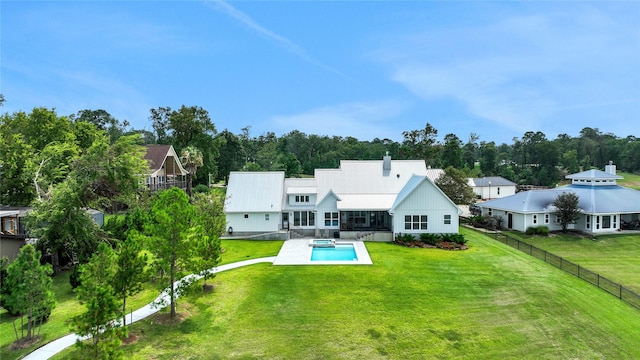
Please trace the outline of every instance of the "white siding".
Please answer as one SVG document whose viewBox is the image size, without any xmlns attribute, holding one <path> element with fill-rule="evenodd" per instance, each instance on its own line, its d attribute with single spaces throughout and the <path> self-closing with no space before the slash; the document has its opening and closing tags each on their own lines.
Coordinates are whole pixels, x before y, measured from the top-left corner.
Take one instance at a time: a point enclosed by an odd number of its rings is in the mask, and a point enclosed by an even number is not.
<svg viewBox="0 0 640 360">
<path fill-rule="evenodd" d="M 458 212 L 458 208 L 454 205 L 429 181 L 423 181 L 420 186 L 413 191 L 397 208 L 393 216 L 393 229 L 394 233 L 457 233 L 459 223 Z M 427 215 L 428 225 L 427 230 L 405 230 L 405 215 Z M 444 215 L 450 215 L 451 219 L 451 224 L 444 224 Z"/>
<path fill-rule="evenodd" d="M 278 231 L 280 226 L 280 212 L 249 212 L 245 213 L 226 213 L 227 223 L 227 230 L 231 227 L 234 233 L 274 232 Z M 265 220 L 265 216 L 267 213 L 269 217 L 269 220 Z M 248 217 L 244 218 L 246 213 Z"/>
</svg>

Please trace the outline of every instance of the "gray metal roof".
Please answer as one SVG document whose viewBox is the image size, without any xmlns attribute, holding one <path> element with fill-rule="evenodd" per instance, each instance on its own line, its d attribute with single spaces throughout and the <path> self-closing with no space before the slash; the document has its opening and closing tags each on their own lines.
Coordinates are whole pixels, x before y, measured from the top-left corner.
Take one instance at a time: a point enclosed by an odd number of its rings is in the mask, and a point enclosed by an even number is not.
<svg viewBox="0 0 640 360">
<path fill-rule="evenodd" d="M 592 169 L 581 172 L 577 173 L 568 175 L 564 178 L 571 179 L 623 179 L 623 177 L 615 174 L 611 174 L 600 170 Z"/>
<path fill-rule="evenodd" d="M 470 178 L 471 186 L 479 187 L 498 186 L 516 186 L 516 183 L 510 181 L 502 177 L 496 176 L 491 177 L 475 178 Z"/>
<path fill-rule="evenodd" d="M 520 192 L 514 195 L 503 198 L 488 201 L 476 204 L 480 207 L 496 209 L 515 212 L 528 213 L 550 212 L 554 211 L 553 202 L 561 193 L 568 192 L 573 192 L 579 197 L 579 207 L 583 213 L 590 214 L 621 213 L 640 213 L 640 191 L 616 185 L 601 186 L 579 185 L 573 184 L 552 189 L 542 190 L 535 190 Z"/>
</svg>

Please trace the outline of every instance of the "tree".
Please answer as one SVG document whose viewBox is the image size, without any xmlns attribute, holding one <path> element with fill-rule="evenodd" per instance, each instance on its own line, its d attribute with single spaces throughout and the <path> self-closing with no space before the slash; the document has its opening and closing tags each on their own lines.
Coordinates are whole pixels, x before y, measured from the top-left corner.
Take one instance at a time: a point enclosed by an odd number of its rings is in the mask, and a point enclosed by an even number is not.
<svg viewBox="0 0 640 360">
<path fill-rule="evenodd" d="M 403 131 L 402 134 L 404 138 L 401 150 L 407 159 L 424 159 L 428 165 L 435 165 L 435 156 L 438 151 L 436 138 L 438 130 L 429 123 L 426 123 L 425 128 L 420 130 Z"/>
<path fill-rule="evenodd" d="M 65 254 L 70 259 L 76 256 L 81 263 L 86 262 L 96 250 L 101 235 L 101 231 L 83 206 L 78 185 L 74 179 L 70 179 L 58 185 L 52 190 L 50 199 L 37 200 L 33 202 L 33 208 L 27 218 L 27 227 L 31 235 L 39 239 L 36 245 L 39 250 L 51 252 L 54 273 L 58 273 L 60 269 L 60 259 Z"/>
<path fill-rule="evenodd" d="M 16 312 L 27 317 L 27 331 L 25 339 L 30 341 L 34 336 L 34 329 L 37 322 L 48 316 L 55 305 L 55 301 L 53 293 L 51 289 L 52 280 L 50 276 L 52 272 L 51 266 L 47 264 L 43 265 L 40 264 L 40 252 L 35 249 L 32 245 L 28 244 L 21 248 L 18 257 L 7 267 L 7 283 L 11 291 L 7 294 L 4 294 L 7 305 Z"/>
<path fill-rule="evenodd" d="M 155 262 L 158 268 L 169 275 L 169 284 L 165 284 L 169 289 L 170 315 L 173 319 L 176 314 L 176 308 L 177 290 L 175 282 L 182 270 L 188 267 L 189 258 L 192 253 L 188 236 L 199 237 L 197 230 L 193 229 L 195 212 L 185 192 L 177 188 L 172 188 L 161 192 L 153 205 L 151 214 L 152 220 L 147 229 L 152 237 L 152 251 L 155 256 Z"/>
<path fill-rule="evenodd" d="M 196 241 L 196 245 L 193 247 L 194 251 L 191 262 L 194 272 L 202 274 L 204 278 L 203 288 L 207 288 L 207 280 L 211 275 L 211 270 L 217 266 L 220 262 L 221 250 L 220 234 L 224 233 L 226 225 L 226 220 L 223 209 L 223 199 L 219 196 L 211 194 L 196 194 L 193 199 L 193 203 L 198 212 L 197 221 L 198 226 L 202 227 L 202 230 L 198 229 L 193 234 L 192 241 Z"/>
<path fill-rule="evenodd" d="M 189 146 L 183 149 L 182 149 L 180 157 L 181 162 L 188 172 L 187 177 L 187 193 L 192 197 L 192 176 L 197 173 L 197 169 L 203 165 L 203 154 L 197 147 Z"/>
<path fill-rule="evenodd" d="M 434 182 L 455 204 L 462 205 L 460 204 L 469 205 L 474 203 L 476 197 L 472 189 L 468 184 L 467 178 L 464 172 L 450 166 L 445 169 L 445 172 Z"/>
<path fill-rule="evenodd" d="M 218 156 L 216 160 L 218 168 L 217 180 L 224 179 L 225 184 L 227 184 L 230 172 L 233 171 L 240 170 L 246 160 L 244 150 L 239 138 L 229 131 L 225 129 L 215 137 L 215 142 L 218 149 Z"/>
<path fill-rule="evenodd" d="M 556 214 L 558 217 L 563 232 L 566 232 L 569 224 L 574 224 L 579 217 L 581 211 L 578 206 L 579 204 L 579 198 L 576 193 L 570 192 L 563 192 L 562 194 L 558 195 L 552 204 L 557 210 Z"/>
<path fill-rule="evenodd" d="M 79 341 L 75 344 L 82 349 L 87 349 L 90 353 L 89 357 L 96 359 L 107 359 L 122 358 L 122 352 L 117 350 L 121 343 L 121 339 L 125 337 L 127 332 L 126 327 L 120 325 L 115 321 L 121 314 L 118 302 L 112 285 L 118 270 L 117 256 L 108 244 L 103 242 L 99 246 L 97 252 L 91 257 L 90 261 L 81 267 L 81 284 L 76 290 L 78 299 L 86 308 L 86 312 L 73 318 L 73 331 L 82 336 L 89 336 L 86 342 Z"/>
<path fill-rule="evenodd" d="M 495 144 L 492 140 L 492 142 L 482 142 L 480 146 L 481 157 L 480 160 L 480 168 L 482 172 L 485 176 L 490 176 L 496 174 L 496 165 L 497 149 Z"/>
<path fill-rule="evenodd" d="M 126 325 L 126 302 L 127 298 L 136 294 L 142 290 L 143 284 L 147 279 L 146 267 L 148 259 L 147 255 L 142 252 L 142 243 L 140 235 L 135 231 L 130 231 L 125 241 L 118 243 L 116 251 L 117 255 L 117 270 L 113 278 L 114 295 L 122 301 L 122 315 L 123 325 Z"/>
<path fill-rule="evenodd" d="M 446 167 L 451 166 L 458 169 L 462 168 L 463 164 L 462 155 L 462 141 L 453 133 L 445 135 L 444 144 L 441 156 L 442 158 L 442 164 Z"/>
</svg>

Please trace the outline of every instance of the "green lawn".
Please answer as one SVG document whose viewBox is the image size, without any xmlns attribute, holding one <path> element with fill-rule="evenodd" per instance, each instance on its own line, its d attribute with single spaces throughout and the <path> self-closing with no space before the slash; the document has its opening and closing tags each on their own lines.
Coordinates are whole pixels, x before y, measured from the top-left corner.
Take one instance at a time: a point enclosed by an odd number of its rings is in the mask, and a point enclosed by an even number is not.
<svg viewBox="0 0 640 360">
<path fill-rule="evenodd" d="M 15 326 L 19 326 L 19 318 L 9 316 L 4 309 L 0 309 L 0 359 L 4 360 L 17 359 L 25 355 L 32 350 L 49 342 L 70 333 L 68 320 L 81 313 L 84 309 L 77 301 L 69 283 L 70 270 L 54 277 L 52 286 L 54 291 L 57 304 L 52 313 L 48 322 L 43 325 L 41 332 L 41 341 L 28 349 L 20 350 L 10 350 L 9 347 L 15 339 L 13 321 L 18 319 Z M 247 259 L 275 255 L 281 247 L 282 241 L 233 241 L 232 247 L 224 246 L 227 242 L 223 241 L 223 248 L 227 251 L 223 254 L 222 263 L 229 263 Z M 135 310 L 147 304 L 157 297 L 160 291 L 154 284 L 147 284 L 144 290 L 132 298 L 127 300 L 127 308 Z"/>
<path fill-rule="evenodd" d="M 640 245 L 640 235 L 636 234 L 632 235 L 622 234 L 596 236 L 595 240 L 568 235 L 555 234 L 549 237 L 530 236 L 517 232 L 508 232 L 508 235 L 514 237 L 559 256 L 563 257 L 583 267 L 624 285 L 640 294 Z"/>
<path fill-rule="evenodd" d="M 439 359 L 640 359 L 640 311 L 583 281 L 554 267 L 471 230 L 461 229 L 469 240 L 470 250 L 453 252 L 434 249 L 410 249 L 387 243 L 367 243 L 374 266 L 277 266 L 259 264 L 218 274 L 214 281 L 217 289 L 212 293 L 197 292 L 179 300 L 178 309 L 186 318 L 179 324 L 166 324 L 166 311 L 132 326 L 131 332 L 138 336 L 138 341 L 124 347 L 126 359 Z M 227 255 L 242 260 L 254 255 L 246 243 L 239 243 L 239 250 L 227 243 Z M 61 358 L 74 358 L 76 351 L 67 351 Z M 251 242 L 266 248 L 275 243 Z"/>
<path fill-rule="evenodd" d="M 618 184 L 622 186 L 633 188 L 639 190 L 640 190 L 640 174 L 635 174 L 629 173 L 619 172 L 616 174 L 624 177 L 624 179 L 620 180 L 617 181 Z"/>
</svg>

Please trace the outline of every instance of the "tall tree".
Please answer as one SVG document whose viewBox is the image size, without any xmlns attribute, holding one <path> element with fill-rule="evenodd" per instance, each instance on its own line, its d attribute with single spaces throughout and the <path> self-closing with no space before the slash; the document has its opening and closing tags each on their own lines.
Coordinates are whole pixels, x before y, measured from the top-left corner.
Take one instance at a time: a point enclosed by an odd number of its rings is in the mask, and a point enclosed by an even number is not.
<svg viewBox="0 0 640 360">
<path fill-rule="evenodd" d="M 445 169 L 445 172 L 434 182 L 455 204 L 462 205 L 469 205 L 474 203 L 476 197 L 472 189 L 468 184 L 467 178 L 464 172 L 453 167 L 450 166 Z"/>
<path fill-rule="evenodd" d="M 442 165 L 445 167 L 451 166 L 458 169 L 461 169 L 463 165 L 462 152 L 462 142 L 455 134 L 452 133 L 445 135 L 443 148 L 441 156 L 442 160 Z"/>
<path fill-rule="evenodd" d="M 196 245 L 192 248 L 196 251 L 192 254 L 190 263 L 194 272 L 203 275 L 204 279 L 203 288 L 207 289 L 207 279 L 211 277 L 212 271 L 219 263 L 222 251 L 221 248 L 220 235 L 225 232 L 226 220 L 223 209 L 223 197 L 212 194 L 196 194 L 193 199 L 193 204 L 197 210 L 196 224 L 202 229 L 197 229 L 193 232 L 191 241 L 195 241 Z"/>
<path fill-rule="evenodd" d="M 88 357 L 96 359 L 113 359 L 122 358 L 122 352 L 118 348 L 121 344 L 122 338 L 126 337 L 127 329 L 114 322 L 121 314 L 118 300 L 115 295 L 115 291 L 112 286 L 118 269 L 117 256 L 109 245 L 103 242 L 99 246 L 96 253 L 91 257 L 90 261 L 81 267 L 81 284 L 76 290 L 78 300 L 87 308 L 85 312 L 73 318 L 73 329 L 78 335 L 90 337 L 84 342 L 79 340 L 76 344 L 80 348 L 88 350 Z"/>
<path fill-rule="evenodd" d="M 563 232 L 566 232 L 569 224 L 574 224 L 579 217 L 581 211 L 579 208 L 579 199 L 578 195 L 572 192 L 563 192 L 562 194 L 558 195 L 552 204 L 556 208 L 557 212 L 556 213 L 558 217 Z"/>
<path fill-rule="evenodd" d="M 480 168 L 482 172 L 485 176 L 495 175 L 496 171 L 497 149 L 494 142 L 491 142 L 482 142 L 480 146 L 481 157 L 480 160 Z"/>
<path fill-rule="evenodd" d="M 427 165 L 434 165 L 436 161 L 435 155 L 438 151 L 436 138 L 438 133 L 437 129 L 429 123 L 426 123 L 425 128 L 419 130 L 403 131 L 402 134 L 404 138 L 400 151 L 409 159 L 424 159 Z"/>
<path fill-rule="evenodd" d="M 246 161 L 243 148 L 240 141 L 236 135 L 235 135 L 226 129 L 216 136 L 215 141 L 218 151 L 217 166 L 218 164 L 218 173 L 217 180 L 224 180 L 225 184 L 228 182 L 229 175 L 231 171 L 240 170 Z"/>
<path fill-rule="evenodd" d="M 181 162 L 188 172 L 187 177 L 187 193 L 192 197 L 192 177 L 197 174 L 197 169 L 203 166 L 203 155 L 201 151 L 197 148 L 193 146 L 188 146 L 182 150 L 180 156 Z"/>
<path fill-rule="evenodd" d="M 28 244 L 21 248 L 18 257 L 7 268 L 7 280 L 8 285 L 11 290 L 9 294 L 2 294 L 6 297 L 5 301 L 14 311 L 27 317 L 27 332 L 25 338 L 28 340 L 33 339 L 36 322 L 49 315 L 52 309 L 55 305 L 55 301 L 53 293 L 51 289 L 52 280 L 50 276 L 52 272 L 51 266 L 47 264 L 43 265 L 40 264 L 40 252 L 36 251 L 32 245 Z"/>
<path fill-rule="evenodd" d="M 153 205 L 151 214 L 152 220 L 149 225 L 148 230 L 152 237 L 152 250 L 157 267 L 170 276 L 166 285 L 169 289 L 170 314 L 172 318 L 176 316 L 176 309 L 177 289 L 175 283 L 182 270 L 188 268 L 187 264 L 192 251 L 190 247 L 191 243 L 187 241 L 189 236 L 200 236 L 194 228 L 195 211 L 185 192 L 177 188 L 171 188 L 160 193 Z"/>
<path fill-rule="evenodd" d="M 118 243 L 116 250 L 117 258 L 117 269 L 113 281 L 114 295 L 122 301 L 122 323 L 126 325 L 126 313 L 127 299 L 141 291 L 144 283 L 147 279 L 147 274 L 146 267 L 148 259 L 146 253 L 142 251 L 142 240 L 140 235 L 135 230 L 129 232 L 126 240 Z"/>
</svg>

